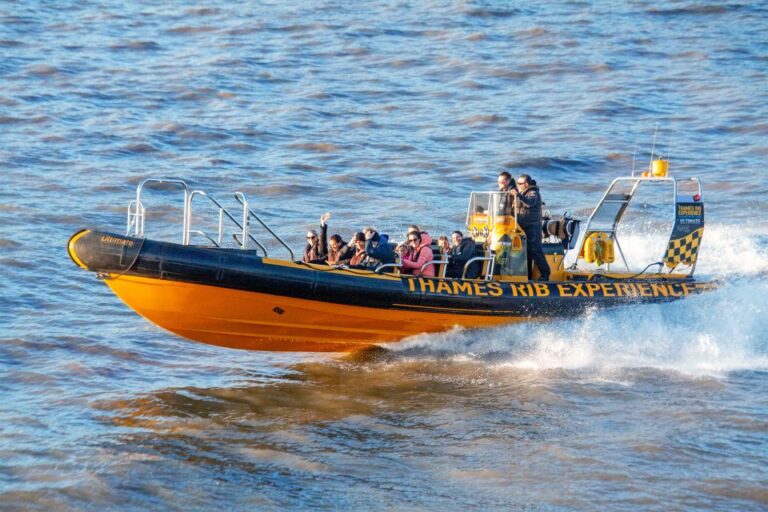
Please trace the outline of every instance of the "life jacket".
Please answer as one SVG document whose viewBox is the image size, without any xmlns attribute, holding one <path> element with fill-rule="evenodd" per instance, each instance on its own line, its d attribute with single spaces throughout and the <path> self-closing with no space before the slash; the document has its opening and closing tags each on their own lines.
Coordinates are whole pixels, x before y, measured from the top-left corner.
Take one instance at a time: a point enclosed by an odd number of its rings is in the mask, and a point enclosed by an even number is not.
<svg viewBox="0 0 768 512">
<path fill-rule="evenodd" d="M 350 266 L 362 265 L 367 255 L 364 249 L 362 250 L 356 251 L 356 252 L 349 262 Z"/>
<path fill-rule="evenodd" d="M 348 250 L 348 246 L 343 240 L 338 249 L 339 250 L 334 250 L 329 246 L 328 253 L 327 262 L 332 265 L 337 264 L 341 256 L 344 252 Z"/>
</svg>

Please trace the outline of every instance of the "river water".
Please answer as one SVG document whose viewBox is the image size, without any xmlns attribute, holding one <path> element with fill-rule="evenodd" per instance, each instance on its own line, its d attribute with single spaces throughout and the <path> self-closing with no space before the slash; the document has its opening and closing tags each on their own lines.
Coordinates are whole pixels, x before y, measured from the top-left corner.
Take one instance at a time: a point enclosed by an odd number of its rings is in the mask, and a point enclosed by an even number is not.
<svg viewBox="0 0 768 512">
<path fill-rule="evenodd" d="M 488 1 L 195 3 L 102 0 L 98 2 L 3 2 L 0 11 L 0 510 L 254 510 L 297 509 L 486 510 L 765 510 L 768 506 L 768 189 L 768 10 L 761 2 L 576 2 L 519 4 Z M 81 226 L 125 230 L 125 208 L 142 176 L 176 176 L 227 200 L 236 189 L 299 251 L 304 233 L 324 211 L 332 211 L 331 226 L 345 236 L 369 223 L 396 235 L 413 221 L 437 235 L 462 226 L 469 191 L 492 188 L 499 169 L 533 174 L 552 210 L 586 217 L 610 179 L 631 171 L 647 164 L 657 129 L 655 153 L 669 156 L 673 175 L 702 177 L 708 218 L 697 274 L 724 282 L 717 291 L 672 304 L 593 312 L 581 317 L 491 329 L 415 336 L 378 357 L 240 352 L 193 343 L 159 330 L 128 310 L 94 275 L 76 268 L 66 255 L 66 239 Z M 147 235 L 180 238 L 177 191 L 169 188 L 148 194 Z M 640 264 L 653 259 L 653 230 L 627 237 L 624 249 Z"/>
</svg>

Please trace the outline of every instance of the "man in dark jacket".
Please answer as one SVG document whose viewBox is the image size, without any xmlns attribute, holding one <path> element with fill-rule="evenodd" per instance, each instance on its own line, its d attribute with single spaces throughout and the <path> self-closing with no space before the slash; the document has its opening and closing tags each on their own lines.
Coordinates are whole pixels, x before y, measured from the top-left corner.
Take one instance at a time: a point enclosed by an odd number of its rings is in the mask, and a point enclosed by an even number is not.
<svg viewBox="0 0 768 512">
<path fill-rule="evenodd" d="M 452 278 L 461 278 L 464 271 L 464 265 L 475 255 L 475 243 L 473 239 L 469 238 L 464 238 L 460 231 L 454 231 L 451 236 L 452 244 L 446 276 Z M 467 270 L 465 278 L 474 279 L 479 276 L 479 262 L 473 262 Z"/>
<path fill-rule="evenodd" d="M 365 249 L 367 256 L 364 264 L 369 268 L 374 269 L 381 264 L 385 264 L 394 263 L 394 252 L 388 243 L 388 235 L 379 233 L 370 226 L 364 230 L 366 240 Z"/>
<path fill-rule="evenodd" d="M 506 171 L 503 171 L 499 173 L 497 181 L 498 183 L 499 192 L 505 192 L 508 194 L 502 194 L 498 204 L 497 215 L 513 216 L 514 212 L 513 199 L 515 198 L 510 194 L 513 190 L 517 191 L 515 182 L 510 173 Z"/>
<path fill-rule="evenodd" d="M 542 201 L 537 184 L 528 174 L 522 174 L 517 180 L 517 189 L 509 191 L 511 195 L 517 199 L 517 223 L 525 231 L 527 242 L 527 248 L 529 279 L 533 278 L 531 261 L 535 262 L 541 275 L 540 280 L 545 281 L 549 280 L 550 269 L 542 250 Z"/>
</svg>

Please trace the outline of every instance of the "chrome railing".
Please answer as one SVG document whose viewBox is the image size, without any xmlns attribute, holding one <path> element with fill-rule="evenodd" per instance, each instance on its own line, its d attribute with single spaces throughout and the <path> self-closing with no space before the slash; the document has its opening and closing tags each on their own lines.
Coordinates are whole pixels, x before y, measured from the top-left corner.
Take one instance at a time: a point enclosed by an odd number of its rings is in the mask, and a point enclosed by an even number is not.
<svg viewBox="0 0 768 512">
<path fill-rule="evenodd" d="M 187 223 L 188 233 L 193 233 L 201 235 L 213 243 L 216 247 L 220 247 L 223 242 L 224 219 L 226 218 L 242 232 L 242 238 L 235 237 L 236 242 L 240 245 L 241 249 L 247 249 L 247 241 L 251 240 L 261 249 L 265 256 L 268 256 L 268 252 L 264 245 L 262 244 L 248 232 L 248 223 L 246 218 L 242 224 L 224 207 L 214 198 L 201 190 L 194 190 L 189 197 L 189 206 L 188 213 L 189 217 Z M 191 229 L 192 221 L 192 201 L 197 196 L 204 197 L 215 206 L 218 208 L 218 213 L 219 217 L 218 221 L 217 240 L 215 241 L 203 231 Z"/>
<path fill-rule="evenodd" d="M 444 254 L 441 259 L 437 260 L 432 260 L 428 261 L 421 266 L 420 271 L 422 274 L 428 265 L 442 265 L 439 273 L 439 277 L 444 278 L 446 277 L 447 268 L 449 260 Z"/>
<path fill-rule="evenodd" d="M 386 264 L 381 264 L 377 266 L 374 270 L 375 273 L 381 273 L 387 268 L 397 269 L 401 269 L 402 267 L 402 263 L 388 263 Z"/>
<path fill-rule="evenodd" d="M 137 187 L 136 195 L 136 199 L 131 201 L 128 206 L 127 223 L 127 234 L 131 235 L 131 228 L 133 228 L 133 236 L 138 237 L 143 237 L 144 233 L 146 213 L 145 209 L 141 201 L 142 192 L 147 185 L 156 184 L 175 184 L 183 187 L 184 193 L 184 210 L 182 230 L 182 244 L 188 245 L 189 241 L 188 216 L 188 207 L 190 194 L 190 190 L 188 186 L 184 181 L 177 179 L 155 178 L 148 178 L 142 180 Z"/>
<path fill-rule="evenodd" d="M 244 239 L 246 239 L 245 235 L 247 232 L 250 217 L 254 219 L 265 229 L 272 235 L 274 239 L 282 245 L 288 252 L 290 254 L 291 260 L 297 260 L 292 250 L 282 238 L 278 235 L 254 212 L 250 208 L 247 200 L 244 194 L 240 192 L 236 192 L 234 196 L 243 207 L 243 217 Z"/>
<path fill-rule="evenodd" d="M 248 249 L 249 241 L 253 242 L 264 255 L 268 257 L 268 252 L 265 246 L 250 233 L 250 220 L 254 219 L 268 231 L 270 235 L 288 251 L 292 260 L 295 260 L 294 253 L 281 237 L 276 234 L 257 214 L 250 209 L 245 195 L 241 192 L 235 192 L 234 197 L 243 207 L 241 222 L 233 215 L 217 200 L 202 190 L 191 191 L 186 182 L 178 179 L 154 178 L 148 178 L 141 181 L 137 187 L 136 198 L 129 202 L 127 210 L 126 234 L 138 237 L 144 237 L 146 216 L 146 209 L 142 201 L 142 194 L 146 188 L 154 185 L 169 184 L 179 185 L 183 188 L 184 196 L 182 222 L 182 245 L 189 245 L 191 235 L 198 235 L 203 237 L 216 247 L 221 247 L 224 240 L 224 224 L 225 218 L 238 229 L 240 239 L 236 233 L 233 237 L 242 250 Z M 204 197 L 218 209 L 218 225 L 216 239 L 200 229 L 192 230 L 192 212 L 193 200 L 197 197 Z"/>
<path fill-rule="evenodd" d="M 478 256 L 471 258 L 465 263 L 461 278 L 466 280 L 466 274 L 468 269 L 471 264 L 478 261 L 482 261 L 487 262 L 486 267 L 486 271 L 483 277 L 484 280 L 491 280 L 494 272 L 495 262 L 495 256 L 492 254 L 488 256 Z"/>
</svg>

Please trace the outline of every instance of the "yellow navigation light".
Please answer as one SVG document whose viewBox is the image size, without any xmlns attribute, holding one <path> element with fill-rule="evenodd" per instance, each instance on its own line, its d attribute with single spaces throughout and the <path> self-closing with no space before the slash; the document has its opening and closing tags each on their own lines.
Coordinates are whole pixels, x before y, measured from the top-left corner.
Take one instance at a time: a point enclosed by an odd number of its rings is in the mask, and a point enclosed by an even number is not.
<svg viewBox="0 0 768 512">
<path fill-rule="evenodd" d="M 642 172 L 641 177 L 655 177 L 659 178 L 663 177 L 667 177 L 668 173 L 668 167 L 669 163 L 668 160 L 662 159 L 656 159 L 651 162 L 650 169 Z"/>
<path fill-rule="evenodd" d="M 657 159 L 652 161 L 651 166 L 651 173 L 653 177 L 666 177 L 668 173 L 668 164 L 669 164 L 668 160 L 661 159 Z"/>
</svg>

